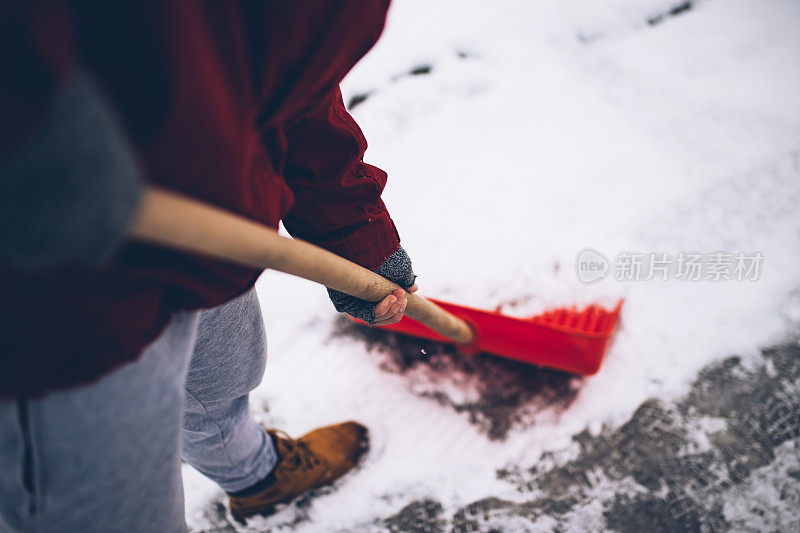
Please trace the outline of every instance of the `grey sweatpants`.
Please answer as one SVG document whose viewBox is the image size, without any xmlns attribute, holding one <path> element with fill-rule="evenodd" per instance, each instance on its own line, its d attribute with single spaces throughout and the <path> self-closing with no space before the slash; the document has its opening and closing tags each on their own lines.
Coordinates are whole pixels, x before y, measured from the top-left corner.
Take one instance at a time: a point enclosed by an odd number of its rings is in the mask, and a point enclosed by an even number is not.
<svg viewBox="0 0 800 533">
<path fill-rule="evenodd" d="M 180 465 L 180 456 L 228 491 L 242 490 L 267 476 L 278 459 L 271 441 L 248 414 L 248 394 L 262 379 L 266 358 L 265 332 L 254 289 L 226 305 L 208 311 L 177 314 L 163 334 L 147 348 L 140 359 L 101 378 L 97 383 L 67 391 L 58 391 L 33 401 L 0 401 L 0 532 L 26 531 L 45 532 L 186 532 Z"/>
</svg>

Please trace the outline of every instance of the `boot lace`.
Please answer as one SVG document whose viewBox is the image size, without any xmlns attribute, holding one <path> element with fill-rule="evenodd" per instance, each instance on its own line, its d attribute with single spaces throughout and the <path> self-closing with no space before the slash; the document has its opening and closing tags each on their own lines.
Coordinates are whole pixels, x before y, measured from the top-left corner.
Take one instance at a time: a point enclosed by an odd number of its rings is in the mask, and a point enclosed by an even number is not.
<svg viewBox="0 0 800 533">
<path fill-rule="evenodd" d="M 305 473 L 321 463 L 318 457 L 308 448 L 307 444 L 299 440 L 291 438 L 288 434 L 280 430 L 273 430 L 274 434 L 279 437 L 286 448 L 286 452 L 281 458 L 280 467 L 287 473 Z"/>
</svg>

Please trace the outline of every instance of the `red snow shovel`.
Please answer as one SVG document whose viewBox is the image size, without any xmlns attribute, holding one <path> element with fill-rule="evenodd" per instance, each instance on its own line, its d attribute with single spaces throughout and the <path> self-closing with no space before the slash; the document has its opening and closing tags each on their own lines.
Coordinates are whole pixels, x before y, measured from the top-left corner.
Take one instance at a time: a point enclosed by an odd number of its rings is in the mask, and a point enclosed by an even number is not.
<svg viewBox="0 0 800 533">
<path fill-rule="evenodd" d="M 277 231 L 216 207 L 166 191 L 147 189 L 130 233 L 138 239 L 261 269 L 273 269 L 304 278 L 368 301 L 379 302 L 400 287 L 377 274 L 312 244 L 279 236 Z M 407 303 L 404 317 L 398 324 L 384 327 L 409 334 L 459 345 L 465 352 L 483 351 L 540 365 L 582 374 L 597 372 L 610 336 L 618 320 L 622 301 L 611 311 L 592 305 L 580 312 L 566 309 L 552 311 L 529 319 L 512 318 L 496 313 L 423 298 L 416 294 L 406 293 Z"/>
<path fill-rule="evenodd" d="M 430 301 L 469 324 L 475 332 L 475 339 L 471 344 L 459 347 L 466 353 L 486 352 L 542 366 L 585 375 L 595 374 L 600 366 L 608 343 L 618 321 L 623 301 L 619 300 L 613 310 L 609 311 L 598 305 L 591 305 L 580 311 L 573 308 L 555 309 L 527 319 L 513 318 L 497 313 L 453 304 L 429 298 Z M 380 327 L 401 333 L 441 342 L 451 342 L 451 340 L 408 316 L 404 316 L 399 323 Z M 362 324 L 366 323 L 356 319 L 352 319 Z"/>
</svg>

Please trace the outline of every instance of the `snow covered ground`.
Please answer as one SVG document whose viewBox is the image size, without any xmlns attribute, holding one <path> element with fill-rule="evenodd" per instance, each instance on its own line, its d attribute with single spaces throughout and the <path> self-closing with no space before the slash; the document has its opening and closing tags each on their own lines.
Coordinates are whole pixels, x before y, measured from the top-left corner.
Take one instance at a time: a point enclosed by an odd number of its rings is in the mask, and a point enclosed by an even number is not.
<svg viewBox="0 0 800 533">
<path fill-rule="evenodd" d="M 343 92 L 370 143 L 366 159 L 390 172 L 384 197 L 414 264 L 423 295 L 523 316 L 556 306 L 626 299 L 621 325 L 599 374 L 583 379 L 484 356 L 470 360 L 450 350 L 373 331 L 361 332 L 335 315 L 322 288 L 268 271 L 258 283 L 269 339 L 270 358 L 264 383 L 252 394 L 256 418 L 296 435 L 320 425 L 353 418 L 369 425 L 374 445 L 362 468 L 336 485 L 273 516 L 235 525 L 224 512 L 220 490 L 188 467 L 184 469 L 189 524 L 196 531 L 440 531 L 462 531 L 637 530 L 636 521 L 619 510 L 643 495 L 669 503 L 662 511 L 653 502 L 640 528 L 665 531 L 689 518 L 691 527 L 745 530 L 799 527 L 800 441 L 797 413 L 800 381 L 797 364 L 800 313 L 800 4 L 796 1 L 699 0 L 682 4 L 677 0 L 539 1 L 395 0 L 383 39 L 344 81 Z M 587 246 L 613 260 L 619 253 L 758 252 L 763 256 L 757 281 L 618 281 L 613 274 L 589 286 L 576 279 L 575 258 Z M 755 452 L 736 448 L 737 439 L 752 439 L 752 424 L 786 429 Z M 669 480 L 682 466 L 663 464 L 679 456 L 695 466 L 677 484 Z M 759 456 L 737 478 L 726 461 Z M 715 471 L 714 491 L 696 489 L 702 471 Z M 750 431 L 736 426 L 738 420 L 753 420 Z M 662 474 L 641 475 L 657 463 Z M 589 481 L 576 489 L 576 472 Z M 753 393 L 770 388 L 769 398 Z"/>
</svg>

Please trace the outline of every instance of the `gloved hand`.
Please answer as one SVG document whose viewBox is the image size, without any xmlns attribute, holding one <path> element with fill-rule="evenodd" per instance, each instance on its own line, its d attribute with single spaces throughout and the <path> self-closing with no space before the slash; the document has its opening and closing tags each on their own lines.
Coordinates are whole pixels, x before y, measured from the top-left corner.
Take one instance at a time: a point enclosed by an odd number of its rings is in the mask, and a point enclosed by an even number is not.
<svg viewBox="0 0 800 533">
<path fill-rule="evenodd" d="M 371 325 L 376 326 L 387 325 L 399 322 L 403 315 L 407 302 L 405 292 L 400 288 L 380 302 L 376 303 L 360 299 L 333 289 L 328 289 L 329 296 L 337 311 L 346 313 Z M 414 292 L 418 289 L 415 283 L 416 276 L 413 272 L 411 260 L 404 249 L 401 247 L 391 255 L 374 271 L 378 274 L 403 287 L 409 292 Z"/>
</svg>

